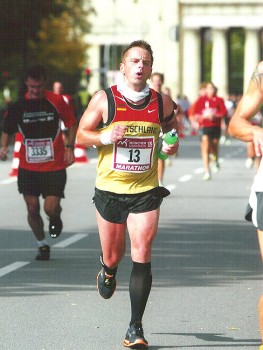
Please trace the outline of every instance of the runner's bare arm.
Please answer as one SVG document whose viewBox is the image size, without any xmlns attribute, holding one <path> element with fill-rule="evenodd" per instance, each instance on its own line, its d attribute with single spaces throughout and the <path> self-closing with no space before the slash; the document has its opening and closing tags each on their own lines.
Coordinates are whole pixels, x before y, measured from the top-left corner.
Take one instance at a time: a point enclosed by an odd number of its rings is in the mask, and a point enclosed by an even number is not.
<svg viewBox="0 0 263 350">
<path fill-rule="evenodd" d="M 256 138 L 262 138 L 262 144 L 263 142 L 263 131 L 261 127 L 250 124 L 250 119 L 254 116 L 263 104 L 263 61 L 257 65 L 255 70 L 252 75 L 248 88 L 246 92 L 241 99 L 233 116 L 230 121 L 229 128 L 229 133 L 233 136 L 247 142 L 252 141 Z"/>
<path fill-rule="evenodd" d="M 102 146 L 106 141 L 101 142 L 101 137 L 102 133 L 99 131 L 97 129 L 100 122 L 106 122 L 108 115 L 108 102 L 106 94 L 102 89 L 94 95 L 89 104 L 86 110 L 81 118 L 77 132 L 76 138 L 78 144 L 87 147 L 97 146 Z M 114 127 L 107 136 L 108 143 L 113 143 L 123 138 L 126 130 L 124 126 L 120 125 Z"/>
<path fill-rule="evenodd" d="M 174 109 L 175 105 L 174 101 L 168 96 L 164 94 L 162 95 L 163 101 L 163 110 L 164 120 L 162 124 L 162 129 L 164 133 L 169 132 L 167 131 L 171 130 L 175 128 L 179 133 L 179 129 L 178 122 L 176 116 L 176 112 L 175 114 L 176 109 Z M 165 119 L 172 114 L 173 112 L 174 114 L 174 115 L 172 119 L 168 118 L 170 120 L 166 121 Z"/>
<path fill-rule="evenodd" d="M 163 108 L 164 120 L 162 124 L 162 129 L 163 133 L 167 133 L 169 131 L 173 129 L 176 129 L 177 133 L 179 133 L 179 127 L 176 115 L 175 103 L 174 102 L 170 97 L 166 95 L 162 95 L 163 99 Z M 175 155 L 179 147 L 179 138 L 178 141 L 173 145 L 167 145 L 165 153 L 169 155 Z M 169 118 L 166 122 L 165 118 L 171 116 L 172 114 L 173 112 L 173 118 Z"/>
<path fill-rule="evenodd" d="M 73 164 L 75 160 L 74 151 L 74 147 L 76 135 L 77 127 L 77 121 L 74 125 L 68 128 L 68 132 L 67 145 L 65 149 L 65 151 L 64 158 L 68 165 L 72 165 Z"/>
</svg>

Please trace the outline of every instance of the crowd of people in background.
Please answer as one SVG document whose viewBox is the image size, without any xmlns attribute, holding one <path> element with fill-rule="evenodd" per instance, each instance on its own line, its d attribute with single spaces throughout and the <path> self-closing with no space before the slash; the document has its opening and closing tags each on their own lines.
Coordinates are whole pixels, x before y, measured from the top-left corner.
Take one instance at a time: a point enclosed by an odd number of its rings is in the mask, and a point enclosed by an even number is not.
<svg viewBox="0 0 263 350">
<path fill-rule="evenodd" d="M 164 74 L 159 72 L 154 72 L 150 79 L 150 86 L 158 92 L 170 96 L 178 106 L 176 112 L 179 128 L 177 132 L 180 138 L 187 136 L 196 136 L 200 138 L 201 158 L 202 156 L 204 170 L 203 179 L 209 181 L 212 177 L 212 173 L 216 173 L 220 169 L 219 158 L 219 149 L 220 145 L 228 145 L 232 142 L 228 132 L 228 126 L 231 119 L 242 96 L 234 94 L 228 94 L 225 96 L 218 96 L 216 86 L 211 82 L 204 82 L 200 83 L 199 90 L 195 101 L 190 101 L 186 95 L 182 95 L 172 96 L 172 89 L 164 84 Z M 62 95 L 64 100 L 70 107 L 78 120 L 81 117 L 92 95 L 85 89 L 81 89 L 72 96 L 64 91 L 63 81 L 54 81 L 53 86 L 53 92 Z M 254 168 L 256 173 L 261 159 L 255 155 L 253 141 L 246 144 L 247 150 L 247 157 L 244 161 L 244 166 L 248 169 Z M 207 113 L 210 107 L 207 108 L 209 97 L 221 102 L 221 112 L 217 111 L 217 115 L 208 117 Z M 172 165 L 172 159 L 170 156 L 166 161 L 159 159 L 158 163 L 159 179 L 159 183 L 163 185 L 164 172 L 165 166 Z M 8 107 L 12 103 L 11 99 L 7 99 L 0 110 L 0 134 L 2 131 L 3 119 Z M 262 125 L 263 120 L 261 111 L 259 111 L 250 122 L 255 125 Z M 62 122 L 61 128 L 65 142 L 67 137 L 67 130 Z"/>
<path fill-rule="evenodd" d="M 231 145 L 231 138 L 228 131 L 229 123 L 242 96 L 234 94 L 228 94 L 225 96 L 218 96 L 217 91 L 217 87 L 211 82 L 201 82 L 198 93 L 195 101 L 190 101 L 186 95 L 178 95 L 174 99 L 171 93 L 171 89 L 164 86 L 164 74 L 157 72 L 153 73 L 150 81 L 153 88 L 157 91 L 163 94 L 167 94 L 172 97 L 178 106 L 176 112 L 179 128 L 177 131 L 180 138 L 187 136 L 196 136 L 200 138 L 200 146 L 204 169 L 203 180 L 211 180 L 212 174 L 218 172 L 220 168 L 219 155 L 219 149 L 220 145 Z M 244 166 L 249 169 L 253 168 L 257 171 L 261 158 L 255 155 L 253 141 L 246 144 L 247 150 L 247 157 L 244 162 Z M 171 164 L 171 158 L 165 161 L 159 159 L 159 183 L 163 184 L 164 171 L 165 165 Z M 251 121 L 252 125 L 262 125 L 263 120 L 262 111 L 258 111 Z"/>
</svg>

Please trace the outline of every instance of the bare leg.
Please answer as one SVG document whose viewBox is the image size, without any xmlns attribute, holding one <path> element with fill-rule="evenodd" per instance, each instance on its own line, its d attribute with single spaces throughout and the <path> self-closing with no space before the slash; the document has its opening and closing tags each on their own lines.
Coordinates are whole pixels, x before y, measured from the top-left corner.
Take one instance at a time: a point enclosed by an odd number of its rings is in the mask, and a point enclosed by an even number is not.
<svg viewBox="0 0 263 350">
<path fill-rule="evenodd" d="M 44 201 L 44 210 L 48 217 L 59 217 L 62 210 L 60 203 L 61 199 L 60 197 L 52 196 L 47 196 Z"/>
<path fill-rule="evenodd" d="M 209 137 L 206 135 L 202 135 L 201 144 L 201 153 L 203 161 L 203 165 L 204 165 L 205 172 L 210 173 L 209 162 L 209 151 L 210 147 Z"/>
<path fill-rule="evenodd" d="M 163 183 L 164 174 L 165 166 L 165 161 L 161 159 L 158 159 L 158 175 L 159 185 L 161 185 L 162 187 Z"/>
<path fill-rule="evenodd" d="M 113 223 L 109 222 L 102 218 L 98 211 L 96 211 L 96 215 L 98 226 L 101 245 L 103 256 L 103 261 L 107 267 L 112 269 L 118 266 L 119 263 L 123 257 L 125 253 L 126 245 L 126 236 L 125 238 L 126 230 L 126 224 L 121 224 Z"/>
<path fill-rule="evenodd" d="M 215 157 L 215 161 L 218 162 L 219 150 L 219 140 L 217 139 L 213 139 L 212 142 L 212 147 L 213 153 Z"/>
<path fill-rule="evenodd" d="M 247 145 L 247 157 L 253 159 L 254 159 L 255 155 L 254 142 L 248 142 Z"/>
<path fill-rule="evenodd" d="M 261 160 L 262 157 L 255 157 L 255 173 L 257 173 L 257 171 L 258 171 Z"/>
<path fill-rule="evenodd" d="M 157 232 L 157 229 L 159 217 L 159 209 L 157 209 L 152 211 L 144 213 L 136 214 L 130 213 L 127 221 L 128 227 L 131 243 L 131 256 L 133 261 L 141 263 L 145 263 L 151 261 L 151 254 L 152 244 L 154 239 Z"/>
<path fill-rule="evenodd" d="M 42 241 L 45 237 L 43 220 L 41 216 L 40 215 L 40 207 L 39 198 L 35 196 L 28 195 L 24 195 L 24 197 L 27 207 L 28 215 L 27 217 L 29 225 L 38 241 Z"/>
<path fill-rule="evenodd" d="M 159 209 L 148 212 L 137 214 L 129 214 L 127 223 L 131 241 L 131 253 L 133 264 L 130 280 L 129 289 L 131 305 L 131 315 L 130 326 L 137 324 L 141 325 L 143 316 L 150 292 L 152 284 L 151 259 L 152 243 L 156 235 L 159 216 Z"/>
</svg>

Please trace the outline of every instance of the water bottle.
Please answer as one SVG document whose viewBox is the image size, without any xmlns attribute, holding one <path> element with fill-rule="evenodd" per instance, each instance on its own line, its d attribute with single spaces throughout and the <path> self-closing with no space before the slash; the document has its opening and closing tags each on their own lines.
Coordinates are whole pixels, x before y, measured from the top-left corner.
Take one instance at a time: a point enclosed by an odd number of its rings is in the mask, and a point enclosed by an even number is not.
<svg viewBox="0 0 263 350">
<path fill-rule="evenodd" d="M 170 145 L 175 144 L 178 139 L 178 135 L 176 131 L 176 129 L 173 129 L 171 130 L 165 134 L 164 140 L 163 140 L 165 143 Z M 158 158 L 164 160 L 168 158 L 168 155 L 163 153 L 162 152 L 162 148 L 158 153 Z"/>
</svg>

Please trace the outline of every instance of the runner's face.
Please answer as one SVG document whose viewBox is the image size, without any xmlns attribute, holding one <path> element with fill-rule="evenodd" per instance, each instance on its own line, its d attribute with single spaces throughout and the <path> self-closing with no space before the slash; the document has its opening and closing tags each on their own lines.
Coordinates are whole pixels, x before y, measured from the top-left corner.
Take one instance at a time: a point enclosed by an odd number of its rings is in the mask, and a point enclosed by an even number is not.
<svg viewBox="0 0 263 350">
<path fill-rule="evenodd" d="M 161 93 L 162 85 L 163 84 L 162 81 L 161 77 L 159 75 L 155 75 L 151 77 L 151 81 L 153 89 L 160 93 Z"/>
<path fill-rule="evenodd" d="M 211 84 L 207 84 L 206 88 L 206 92 L 208 97 L 213 97 L 215 94 L 215 89 L 213 85 Z"/>
<path fill-rule="evenodd" d="M 146 81 L 150 78 L 152 71 L 152 62 L 150 53 L 146 50 L 142 48 L 138 47 L 134 47 L 129 50 L 126 55 L 123 62 L 121 63 L 120 68 L 121 72 L 124 74 L 124 78 L 127 86 L 137 91 L 141 91 L 146 85 Z"/>
<path fill-rule="evenodd" d="M 28 89 L 28 94 L 30 99 L 41 99 L 44 95 L 44 85 L 45 85 L 43 80 L 40 80 L 38 81 L 31 78 L 28 78 L 25 83 Z"/>
</svg>

